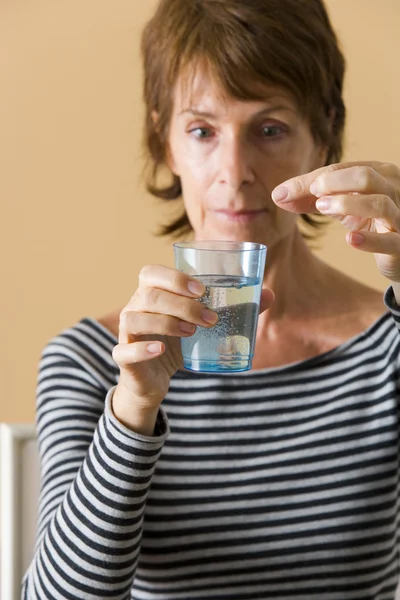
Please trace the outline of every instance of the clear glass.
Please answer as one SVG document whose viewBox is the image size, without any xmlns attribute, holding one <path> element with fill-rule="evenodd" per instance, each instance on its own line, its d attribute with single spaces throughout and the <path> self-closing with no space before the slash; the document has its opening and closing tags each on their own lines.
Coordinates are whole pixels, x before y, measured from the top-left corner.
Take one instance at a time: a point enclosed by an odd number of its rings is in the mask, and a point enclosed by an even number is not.
<svg viewBox="0 0 400 600">
<path fill-rule="evenodd" d="M 267 247 L 261 244 L 249 242 L 205 241 L 191 241 L 174 244 L 175 265 L 177 269 L 188 274 L 193 278 L 201 280 L 206 287 L 206 293 L 199 301 L 216 312 L 219 318 L 217 324 L 211 328 L 198 326 L 194 335 L 186 338 L 180 338 L 185 369 L 201 372 L 225 373 L 251 370 L 255 343 L 262 285 L 265 266 Z"/>
</svg>

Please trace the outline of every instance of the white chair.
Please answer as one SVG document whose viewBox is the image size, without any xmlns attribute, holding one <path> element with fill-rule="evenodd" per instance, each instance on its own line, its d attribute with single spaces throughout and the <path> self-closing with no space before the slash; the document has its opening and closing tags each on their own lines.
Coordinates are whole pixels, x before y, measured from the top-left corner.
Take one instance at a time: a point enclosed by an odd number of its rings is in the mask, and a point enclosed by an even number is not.
<svg viewBox="0 0 400 600">
<path fill-rule="evenodd" d="M 39 494 L 39 464 L 36 440 L 35 426 L 28 424 L 0 424 L 0 600 L 19 600 L 21 593 L 21 582 L 24 574 L 31 560 L 35 542 L 38 498 Z"/>
</svg>

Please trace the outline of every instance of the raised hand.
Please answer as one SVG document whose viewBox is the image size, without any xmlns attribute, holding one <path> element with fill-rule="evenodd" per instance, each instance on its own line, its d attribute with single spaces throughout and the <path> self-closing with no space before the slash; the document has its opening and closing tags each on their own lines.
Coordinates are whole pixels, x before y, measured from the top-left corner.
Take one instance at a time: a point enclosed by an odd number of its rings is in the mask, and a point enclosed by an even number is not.
<svg viewBox="0 0 400 600">
<path fill-rule="evenodd" d="M 284 182 L 272 192 L 272 199 L 280 208 L 297 213 L 319 213 L 330 216 L 338 220 L 351 231 L 345 236 L 347 241 L 352 247 L 374 254 L 378 268 L 383 276 L 393 283 L 400 283 L 400 169 L 394 164 L 372 161 L 370 162 L 353 162 L 330 165 L 291 179 Z"/>
<path fill-rule="evenodd" d="M 206 289 L 201 282 L 175 269 L 160 265 L 148 265 L 142 268 L 139 277 L 139 286 L 130 300 L 120 313 L 119 342 L 113 351 L 113 358 L 120 368 L 120 377 L 113 399 L 113 410 L 116 417 L 127 426 L 139 433 L 151 435 L 153 430 L 159 407 L 168 390 L 171 378 L 177 370 L 183 367 L 180 338 L 193 335 L 197 326 L 209 328 L 214 326 L 219 316 L 199 302 Z M 274 293 L 265 288 L 262 293 L 261 311 L 266 310 L 274 301 Z"/>
</svg>

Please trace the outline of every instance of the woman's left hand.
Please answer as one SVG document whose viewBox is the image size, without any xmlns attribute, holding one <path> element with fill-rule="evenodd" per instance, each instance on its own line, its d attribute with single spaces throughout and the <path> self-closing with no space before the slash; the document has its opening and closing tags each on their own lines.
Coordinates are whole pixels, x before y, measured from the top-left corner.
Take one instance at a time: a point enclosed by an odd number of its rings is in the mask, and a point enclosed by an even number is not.
<svg viewBox="0 0 400 600">
<path fill-rule="evenodd" d="M 382 275 L 394 283 L 400 283 L 400 170 L 396 165 L 371 161 L 342 163 L 330 165 L 291 179 L 284 182 L 272 192 L 273 201 L 281 208 L 296 213 L 320 213 L 338 219 L 349 231 L 345 237 L 350 246 L 367 252 L 374 253 L 377 265 Z M 287 197 L 279 200 L 278 190 L 285 186 L 288 192 Z"/>
</svg>

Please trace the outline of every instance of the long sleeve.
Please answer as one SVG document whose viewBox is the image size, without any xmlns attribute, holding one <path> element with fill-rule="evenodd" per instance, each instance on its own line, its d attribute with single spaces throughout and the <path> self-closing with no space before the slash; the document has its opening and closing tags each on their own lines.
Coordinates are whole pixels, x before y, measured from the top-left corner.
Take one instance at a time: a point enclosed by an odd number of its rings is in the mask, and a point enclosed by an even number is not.
<svg viewBox="0 0 400 600">
<path fill-rule="evenodd" d="M 37 538 L 34 557 L 23 581 L 21 597 L 25 600 L 98 600 L 102 598 L 124 599 L 129 598 L 139 552 L 145 503 L 154 468 L 169 431 L 165 413 L 160 409 L 155 437 L 146 437 L 135 433 L 123 426 L 114 416 L 111 409 L 111 399 L 115 387 L 105 390 L 104 385 L 94 373 L 92 356 L 84 355 L 74 356 L 70 348 L 54 344 L 42 354 L 39 372 L 37 400 L 37 424 L 41 471 L 41 489 L 39 507 Z"/>
<path fill-rule="evenodd" d="M 389 287 L 386 291 L 384 295 L 384 302 L 386 306 L 390 311 L 398 329 L 400 332 L 400 306 L 397 304 L 392 287 Z"/>
</svg>

